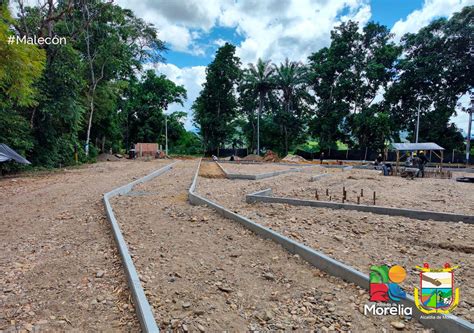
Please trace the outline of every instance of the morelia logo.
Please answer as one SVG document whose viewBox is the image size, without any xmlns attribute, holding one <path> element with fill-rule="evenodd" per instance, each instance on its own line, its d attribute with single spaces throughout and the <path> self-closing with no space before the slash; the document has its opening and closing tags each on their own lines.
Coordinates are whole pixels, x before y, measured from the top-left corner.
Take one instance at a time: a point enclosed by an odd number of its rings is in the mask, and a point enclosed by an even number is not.
<svg viewBox="0 0 474 333">
<path fill-rule="evenodd" d="M 369 273 L 370 283 L 369 291 L 370 297 L 370 301 L 376 303 L 366 304 L 364 307 L 364 313 L 366 316 L 369 312 L 374 315 L 397 315 L 412 316 L 413 309 L 397 302 L 406 299 L 406 292 L 398 285 L 406 279 L 407 272 L 402 266 L 396 265 L 390 267 L 386 265 L 374 265 L 370 267 L 370 275 Z"/>
</svg>

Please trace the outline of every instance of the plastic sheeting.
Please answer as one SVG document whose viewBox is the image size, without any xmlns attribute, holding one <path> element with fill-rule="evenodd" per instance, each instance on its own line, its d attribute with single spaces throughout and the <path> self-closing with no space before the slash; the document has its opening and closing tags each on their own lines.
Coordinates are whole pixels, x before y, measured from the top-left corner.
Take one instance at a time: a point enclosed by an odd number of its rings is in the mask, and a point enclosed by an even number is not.
<svg viewBox="0 0 474 333">
<path fill-rule="evenodd" d="M 8 146 L 5 144 L 0 144 L 0 162 L 5 162 L 11 160 L 13 160 L 19 163 L 24 164 L 31 164 L 29 161 L 20 155 Z"/>
</svg>

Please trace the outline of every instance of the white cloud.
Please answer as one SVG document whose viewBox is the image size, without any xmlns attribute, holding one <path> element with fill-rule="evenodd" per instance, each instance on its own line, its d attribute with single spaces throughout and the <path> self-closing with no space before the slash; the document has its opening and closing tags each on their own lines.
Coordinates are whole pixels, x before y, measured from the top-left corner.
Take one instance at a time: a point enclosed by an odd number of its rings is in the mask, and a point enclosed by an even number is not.
<svg viewBox="0 0 474 333">
<path fill-rule="evenodd" d="M 398 21 L 393 25 L 392 31 L 395 35 L 396 40 L 399 40 L 404 34 L 417 32 L 418 30 L 427 25 L 434 19 L 441 17 L 449 17 L 454 13 L 460 11 L 463 7 L 474 4 L 474 0 L 425 0 L 423 6 L 420 10 L 416 10 L 411 13 L 404 19 Z"/>
<path fill-rule="evenodd" d="M 144 70 L 153 69 L 159 74 L 163 74 L 167 76 L 167 78 L 179 85 L 183 85 L 187 91 L 187 99 L 183 106 L 176 103 L 170 104 L 168 108 L 168 114 L 177 111 L 185 111 L 188 115 L 185 122 L 185 128 L 189 130 L 193 129 L 192 112 L 191 107 L 194 101 L 198 96 L 203 84 L 205 80 L 205 66 L 197 66 L 180 68 L 173 64 L 156 63 L 154 64 L 148 64 L 144 66 Z"/>
<path fill-rule="evenodd" d="M 460 97 L 458 101 L 459 108 L 457 108 L 457 115 L 453 116 L 450 120 L 451 122 L 455 122 L 458 127 L 464 131 L 464 133 L 467 133 L 468 128 L 469 118 L 468 113 L 461 110 L 461 108 L 465 108 L 466 109 L 469 107 L 470 103 L 470 97 L 468 93 L 467 93 Z M 472 131 L 474 131 L 474 128 L 472 128 Z"/>
<path fill-rule="evenodd" d="M 270 59 L 275 62 L 281 62 L 287 57 L 293 60 L 303 60 L 311 53 L 329 44 L 330 38 L 330 32 L 337 24 L 350 19 L 359 21 L 360 25 L 367 23 L 371 15 L 370 8 L 365 0 L 345 0 L 336 1 L 318 0 L 296 0 L 292 1 L 276 0 L 270 1 L 244 0 L 224 9 L 219 19 L 219 24 L 230 27 L 235 27 L 240 34 L 244 36 L 244 40 L 237 48 L 237 55 L 241 58 L 243 63 L 254 62 L 259 58 Z"/>
</svg>

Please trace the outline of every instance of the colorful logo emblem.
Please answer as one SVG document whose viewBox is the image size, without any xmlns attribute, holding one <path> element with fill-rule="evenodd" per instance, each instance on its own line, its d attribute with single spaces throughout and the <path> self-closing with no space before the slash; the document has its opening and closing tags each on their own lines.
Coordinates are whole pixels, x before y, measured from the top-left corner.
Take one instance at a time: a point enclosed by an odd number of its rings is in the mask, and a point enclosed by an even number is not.
<svg viewBox="0 0 474 333">
<path fill-rule="evenodd" d="M 416 288 L 414 290 L 414 300 L 417 307 L 420 311 L 427 314 L 438 313 L 446 314 L 451 312 L 459 303 L 459 288 L 454 289 L 454 270 L 460 267 L 459 266 L 451 267 L 447 262 L 442 269 L 430 269 L 428 264 L 426 262 L 423 267 L 415 266 L 420 272 L 420 289 Z"/>
<path fill-rule="evenodd" d="M 406 298 L 406 292 L 398 285 L 406 279 L 406 271 L 402 266 L 396 265 L 389 268 L 387 265 L 373 265 L 370 269 L 370 286 L 369 290 L 370 296 L 370 301 L 379 302 L 399 301 Z"/>
</svg>

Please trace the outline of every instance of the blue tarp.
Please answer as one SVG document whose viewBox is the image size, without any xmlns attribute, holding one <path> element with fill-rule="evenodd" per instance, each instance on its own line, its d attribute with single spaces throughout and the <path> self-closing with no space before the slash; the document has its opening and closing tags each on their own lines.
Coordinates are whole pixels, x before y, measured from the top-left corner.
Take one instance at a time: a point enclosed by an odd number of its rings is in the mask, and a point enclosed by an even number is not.
<svg viewBox="0 0 474 333">
<path fill-rule="evenodd" d="M 13 160 L 19 163 L 24 164 L 31 164 L 29 161 L 20 155 L 8 146 L 5 144 L 0 144 L 0 162 L 5 162 L 11 160 Z"/>
</svg>

